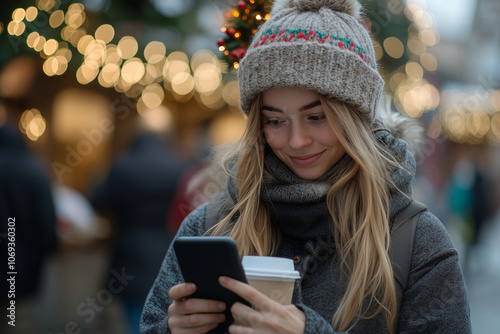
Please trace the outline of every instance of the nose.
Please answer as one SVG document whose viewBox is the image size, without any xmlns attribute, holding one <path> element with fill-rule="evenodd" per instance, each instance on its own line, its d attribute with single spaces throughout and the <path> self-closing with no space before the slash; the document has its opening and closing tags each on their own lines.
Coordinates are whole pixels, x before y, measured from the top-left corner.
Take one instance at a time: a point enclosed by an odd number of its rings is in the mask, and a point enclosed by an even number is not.
<svg viewBox="0 0 500 334">
<path fill-rule="evenodd" d="M 305 126 L 300 124 L 295 124 L 290 128 L 289 141 L 289 146 L 294 149 L 299 149 L 307 146 L 311 144 L 313 140 L 310 134 Z"/>
</svg>

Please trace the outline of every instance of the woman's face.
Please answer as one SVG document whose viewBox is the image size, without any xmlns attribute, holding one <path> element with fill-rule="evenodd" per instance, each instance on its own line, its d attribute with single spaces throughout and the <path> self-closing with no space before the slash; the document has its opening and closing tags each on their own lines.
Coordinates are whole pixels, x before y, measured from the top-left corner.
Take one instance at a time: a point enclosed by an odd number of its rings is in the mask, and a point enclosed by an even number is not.
<svg viewBox="0 0 500 334">
<path fill-rule="evenodd" d="M 262 105 L 261 110 L 263 127 L 266 140 L 273 151 L 292 171 L 300 177 L 307 180 L 313 180 L 322 176 L 337 163 L 345 152 L 333 130 L 330 126 L 325 116 L 325 112 L 319 98 L 319 95 L 312 91 L 299 88 L 274 88 L 264 92 L 262 96 Z"/>
</svg>

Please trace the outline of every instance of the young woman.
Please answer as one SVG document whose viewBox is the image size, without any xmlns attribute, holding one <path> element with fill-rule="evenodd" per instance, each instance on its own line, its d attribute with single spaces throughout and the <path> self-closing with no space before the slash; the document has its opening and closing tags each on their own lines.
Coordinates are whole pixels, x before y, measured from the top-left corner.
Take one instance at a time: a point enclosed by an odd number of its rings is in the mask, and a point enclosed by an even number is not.
<svg viewBox="0 0 500 334">
<path fill-rule="evenodd" d="M 201 206 L 185 219 L 177 236 L 228 235 L 235 239 L 241 255 L 260 255 L 292 258 L 302 278 L 296 282 L 291 306 L 277 304 L 248 285 L 225 277 L 220 277 L 220 284 L 250 302 L 254 309 L 237 302 L 231 309 L 235 322 L 229 329 L 229 333 L 395 333 L 471 333 L 467 295 L 457 253 L 440 221 L 427 211 L 421 213 L 416 228 L 407 285 L 401 298 L 397 299 L 395 279 L 389 251 L 392 224 L 400 212 L 412 203 L 412 182 L 415 171 L 415 161 L 405 141 L 396 138 L 386 127 L 387 119 L 378 111 L 384 83 L 376 69 L 373 47 L 368 33 L 358 22 L 360 7 L 357 1 L 339 0 L 289 0 L 275 2 L 271 18 L 260 28 L 239 69 L 241 108 L 248 116 L 246 132 L 238 145 L 223 161 L 229 176 L 226 189 L 214 202 Z M 225 304 L 215 300 L 185 299 L 197 289 L 192 283 L 183 281 L 173 249 L 169 250 L 143 310 L 141 333 L 207 333 L 224 320 Z M 218 213 L 217 225 L 207 231 L 207 206 Z M 412 132 L 413 128 L 400 129 L 396 132 Z"/>
</svg>

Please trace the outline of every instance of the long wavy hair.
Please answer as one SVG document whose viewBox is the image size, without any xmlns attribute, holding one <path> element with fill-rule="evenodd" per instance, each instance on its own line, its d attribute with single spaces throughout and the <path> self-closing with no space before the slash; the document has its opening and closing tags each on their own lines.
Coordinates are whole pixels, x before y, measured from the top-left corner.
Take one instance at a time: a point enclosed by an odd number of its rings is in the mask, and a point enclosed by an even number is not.
<svg viewBox="0 0 500 334">
<path fill-rule="evenodd" d="M 339 256 L 342 276 L 347 279 L 347 287 L 332 321 L 333 328 L 340 331 L 348 331 L 361 319 L 373 318 L 383 311 L 389 332 L 392 333 L 396 314 L 396 295 L 392 267 L 388 251 L 390 242 L 389 211 L 389 193 L 388 184 L 392 183 L 388 171 L 390 165 L 397 164 L 378 143 L 370 126 L 369 121 L 349 106 L 336 100 L 320 97 L 328 121 L 348 156 L 348 164 L 330 180 L 332 185 L 328 192 L 326 202 L 334 224 L 332 231 Z M 236 172 L 232 171 L 238 194 L 238 200 L 227 215 L 210 231 L 212 235 L 228 234 L 236 241 L 241 256 L 248 255 L 268 256 L 273 254 L 279 245 L 281 238 L 279 231 L 273 227 L 268 210 L 260 199 L 261 186 L 264 172 L 264 144 L 261 120 L 261 96 L 253 104 L 242 140 L 222 157 L 223 166 L 230 175 L 236 161 Z"/>
</svg>

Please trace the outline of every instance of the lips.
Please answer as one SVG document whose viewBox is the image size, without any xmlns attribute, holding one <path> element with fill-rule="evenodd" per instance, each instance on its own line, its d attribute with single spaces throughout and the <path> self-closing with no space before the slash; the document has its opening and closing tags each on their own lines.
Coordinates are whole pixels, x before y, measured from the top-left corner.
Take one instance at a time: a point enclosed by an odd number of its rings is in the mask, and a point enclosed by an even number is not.
<svg viewBox="0 0 500 334">
<path fill-rule="evenodd" d="M 301 166 L 305 166 L 310 165 L 316 162 L 322 156 L 324 152 L 320 152 L 315 154 L 303 156 L 290 156 L 291 160 L 296 164 Z"/>
</svg>

